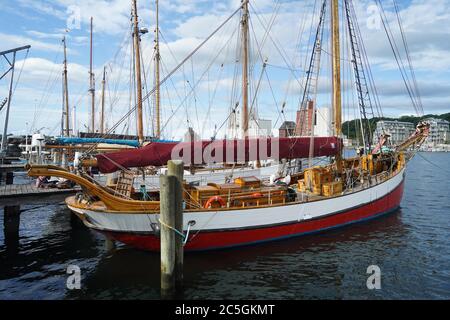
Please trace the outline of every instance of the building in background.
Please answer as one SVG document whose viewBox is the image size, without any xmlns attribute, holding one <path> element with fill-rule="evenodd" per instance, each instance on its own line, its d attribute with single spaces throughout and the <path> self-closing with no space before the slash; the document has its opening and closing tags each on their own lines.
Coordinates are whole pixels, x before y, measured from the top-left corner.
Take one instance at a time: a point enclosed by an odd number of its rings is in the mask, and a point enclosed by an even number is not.
<svg viewBox="0 0 450 320">
<path fill-rule="evenodd" d="M 259 118 L 256 112 L 252 112 L 249 114 L 248 129 L 248 137 L 268 137 L 272 136 L 272 120 L 262 119 Z M 226 133 L 226 139 L 243 139 L 243 133 L 241 127 L 241 114 L 240 110 L 236 110 L 230 117 Z"/>
<path fill-rule="evenodd" d="M 295 135 L 296 125 L 296 123 L 292 121 L 284 121 L 280 128 L 279 129 L 279 137 L 282 138 L 293 136 Z"/>
<path fill-rule="evenodd" d="M 251 119 L 249 122 L 249 129 L 248 133 L 249 137 L 271 137 L 272 135 L 272 121 L 267 119 L 259 119 L 255 120 Z"/>
<path fill-rule="evenodd" d="M 415 132 L 415 127 L 413 123 L 394 120 L 394 121 L 382 120 L 377 122 L 377 125 L 373 135 L 373 140 L 374 144 L 378 143 L 379 138 L 383 133 L 390 134 L 390 140 L 393 145 L 397 145 L 405 140 L 412 134 Z"/>
<path fill-rule="evenodd" d="M 430 118 L 423 120 L 430 123 L 430 133 L 425 143 L 430 146 L 436 146 L 444 144 L 450 144 L 450 122 L 442 119 Z"/>
<path fill-rule="evenodd" d="M 324 137 L 328 137 L 333 135 L 333 130 L 331 124 L 331 109 L 327 107 L 322 107 L 324 108 L 317 108 L 316 111 L 314 130 L 314 134 L 315 136 Z"/>
<path fill-rule="evenodd" d="M 313 127 L 313 132 L 314 136 L 321 136 L 319 137 L 331 136 L 333 135 L 332 131 L 331 122 L 331 111 L 329 107 L 317 108 L 314 110 L 312 101 L 310 101 L 307 108 L 302 110 L 297 111 L 296 123 L 295 134 L 297 136 L 310 136 Z"/>
<path fill-rule="evenodd" d="M 312 129 L 314 124 L 315 124 L 315 118 L 313 114 L 314 110 L 313 101 L 308 101 L 307 103 L 307 107 L 304 109 L 298 110 L 296 116 L 296 122 L 295 135 L 298 136 L 311 136 Z"/>
</svg>

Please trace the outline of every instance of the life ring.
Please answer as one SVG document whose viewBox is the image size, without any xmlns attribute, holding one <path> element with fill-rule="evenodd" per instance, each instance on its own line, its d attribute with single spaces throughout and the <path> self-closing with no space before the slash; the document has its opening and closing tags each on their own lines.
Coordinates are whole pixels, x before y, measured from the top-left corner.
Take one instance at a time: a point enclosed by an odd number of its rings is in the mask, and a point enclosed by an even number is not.
<svg viewBox="0 0 450 320">
<path fill-rule="evenodd" d="M 217 202 L 221 205 L 222 208 L 226 204 L 222 197 L 218 196 L 211 196 L 207 201 L 204 206 L 204 208 L 211 208 L 212 204 L 212 203 Z"/>
<path fill-rule="evenodd" d="M 254 193 L 250 196 L 253 198 L 261 198 L 265 196 L 261 193 L 259 192 L 258 192 Z"/>
</svg>

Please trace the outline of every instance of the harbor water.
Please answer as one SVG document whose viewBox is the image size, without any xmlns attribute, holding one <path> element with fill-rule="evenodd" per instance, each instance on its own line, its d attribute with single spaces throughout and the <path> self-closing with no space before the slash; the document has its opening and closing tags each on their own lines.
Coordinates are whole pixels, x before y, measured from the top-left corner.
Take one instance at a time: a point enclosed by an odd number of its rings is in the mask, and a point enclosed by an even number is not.
<svg viewBox="0 0 450 320">
<path fill-rule="evenodd" d="M 408 165 L 404 197 L 399 211 L 378 219 L 318 234 L 242 248 L 210 252 L 186 254 L 184 265 L 185 289 L 183 295 L 184 299 L 450 299 L 450 153 L 419 153 Z M 159 299 L 160 271 L 159 254 L 146 252 L 120 245 L 113 251 L 106 251 L 104 237 L 86 228 L 65 206 L 63 200 L 44 200 L 40 203 L 27 204 L 24 200 L 21 206 L 20 239 L 12 243 L 5 241 L 4 232 L 0 232 L 0 299 Z M 369 276 L 366 269 L 372 265 L 379 266 L 381 273 L 381 289 L 369 290 L 366 283 Z M 71 290 L 67 287 L 67 268 L 74 265 L 79 267 L 81 277 L 80 288 Z M 0 225 L 3 226 L 3 204 L 0 210 Z M 17 177 L 16 181 L 26 183 L 26 177 Z"/>
</svg>

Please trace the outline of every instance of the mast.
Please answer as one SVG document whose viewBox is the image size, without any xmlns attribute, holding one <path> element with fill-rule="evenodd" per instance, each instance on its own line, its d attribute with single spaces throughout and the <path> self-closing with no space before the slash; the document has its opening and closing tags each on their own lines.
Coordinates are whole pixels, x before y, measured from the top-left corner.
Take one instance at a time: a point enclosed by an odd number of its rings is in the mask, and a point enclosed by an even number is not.
<svg viewBox="0 0 450 320">
<path fill-rule="evenodd" d="M 76 123 L 76 105 L 73 105 L 72 110 L 72 128 L 73 136 L 77 136 Z"/>
<path fill-rule="evenodd" d="M 155 80 L 156 84 L 155 99 L 155 105 L 156 111 L 155 109 L 156 121 L 156 138 L 159 139 L 161 134 L 160 121 L 160 59 L 159 36 L 159 2 L 160 1 L 156 0 L 156 18 L 155 41 Z"/>
<path fill-rule="evenodd" d="M 248 47 L 249 43 L 248 38 L 248 0 L 242 0 L 242 8 L 243 12 L 241 24 L 242 30 L 242 84 L 242 103 L 243 101 L 242 110 L 242 128 L 243 138 L 246 138 L 248 135 L 248 90 Z"/>
<path fill-rule="evenodd" d="M 89 91 L 91 95 L 91 132 L 94 133 L 95 131 L 95 85 L 94 81 L 93 64 L 93 17 L 91 17 L 90 24 L 90 87 Z"/>
<path fill-rule="evenodd" d="M 137 99 L 137 132 L 139 143 L 141 143 L 144 141 L 143 128 L 142 105 L 142 94 L 141 77 L 140 54 L 140 44 L 138 24 L 137 5 L 136 0 L 133 0 L 133 9 L 134 27 L 133 38 L 134 36 L 135 58 L 136 79 Z"/>
<path fill-rule="evenodd" d="M 339 25 L 339 7 L 338 0 L 331 0 L 331 10 L 332 18 L 331 16 L 332 28 L 332 63 L 333 95 L 333 100 L 334 125 L 335 135 L 339 137 L 341 134 L 341 94 L 340 53 Z"/>
<path fill-rule="evenodd" d="M 331 0 L 331 26 L 332 56 L 332 83 L 333 95 L 332 99 L 333 105 L 334 127 L 334 132 L 336 137 L 341 137 L 342 124 L 341 107 L 341 80 L 340 57 L 340 46 L 339 23 L 339 0 Z M 341 150 L 336 154 L 335 159 L 337 173 L 340 174 L 342 170 L 342 148 L 338 148 Z"/>
<path fill-rule="evenodd" d="M 65 114 L 65 136 L 69 137 L 70 135 L 69 120 L 69 110 L 68 89 L 68 85 L 67 68 L 67 64 L 66 43 L 66 38 L 64 35 L 63 39 L 64 55 L 64 68 L 63 72 L 64 80 L 64 94 Z"/>
<path fill-rule="evenodd" d="M 106 70 L 106 66 L 104 66 L 102 82 L 102 91 L 101 102 L 100 127 L 100 133 L 103 134 L 104 132 L 104 113 L 105 95 L 105 84 Z"/>
</svg>

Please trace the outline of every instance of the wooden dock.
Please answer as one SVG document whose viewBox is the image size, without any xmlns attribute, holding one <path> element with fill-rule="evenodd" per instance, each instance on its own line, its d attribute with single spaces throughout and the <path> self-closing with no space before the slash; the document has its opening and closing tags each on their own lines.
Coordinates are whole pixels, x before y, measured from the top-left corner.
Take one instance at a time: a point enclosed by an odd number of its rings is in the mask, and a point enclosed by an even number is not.
<svg viewBox="0 0 450 320">
<path fill-rule="evenodd" d="M 21 163 L 18 163 L 14 164 L 0 164 L 0 173 L 3 172 L 12 172 L 25 171 L 25 165 Z"/>
<path fill-rule="evenodd" d="M 82 190 L 78 187 L 68 189 L 48 188 L 38 188 L 31 184 L 22 184 L 20 185 L 6 185 L 0 186 L 0 199 L 5 198 L 15 197 L 32 196 L 60 194 L 69 193 L 73 193 Z"/>
<path fill-rule="evenodd" d="M 0 185 L 0 203 L 5 205 L 20 204 L 24 201 L 28 202 L 30 201 L 34 202 L 38 202 L 43 198 L 47 198 L 53 196 L 65 196 L 76 193 L 76 192 L 81 190 L 79 186 L 69 189 L 47 188 L 38 188 L 34 185 L 30 184 L 25 184 L 17 185 L 11 184 L 13 185 Z"/>
</svg>

